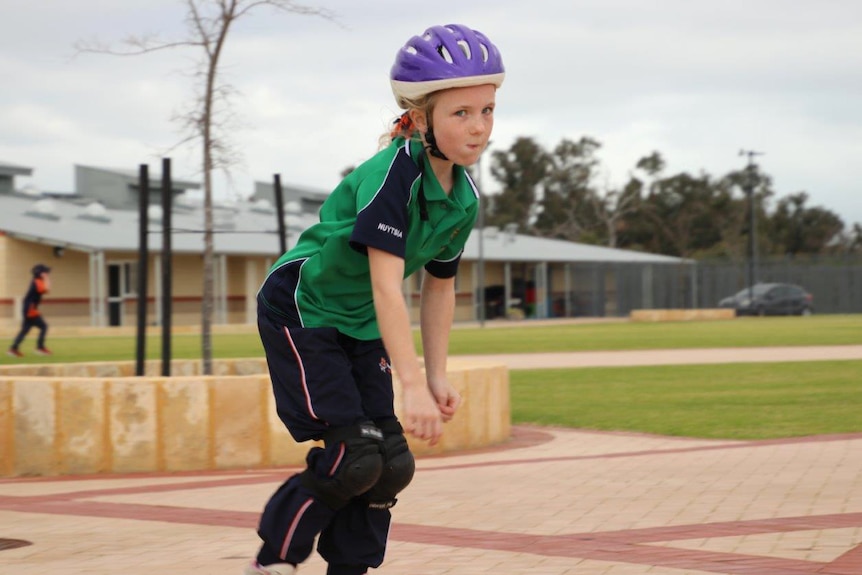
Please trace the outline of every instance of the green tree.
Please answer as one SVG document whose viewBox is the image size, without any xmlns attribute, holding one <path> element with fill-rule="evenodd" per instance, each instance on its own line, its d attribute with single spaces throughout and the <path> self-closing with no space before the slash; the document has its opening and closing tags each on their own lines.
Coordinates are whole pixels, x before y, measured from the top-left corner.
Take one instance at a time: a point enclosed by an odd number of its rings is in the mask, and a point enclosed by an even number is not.
<svg viewBox="0 0 862 575">
<path fill-rule="evenodd" d="M 603 239 L 602 243 L 608 247 L 619 247 L 619 236 L 624 227 L 624 220 L 627 216 L 638 213 L 641 208 L 641 197 L 643 184 L 635 178 L 631 178 L 622 188 L 614 188 L 606 184 L 601 191 L 593 189 L 589 195 L 596 220 L 601 226 L 600 234 Z"/>
<path fill-rule="evenodd" d="M 519 137 L 507 151 L 493 151 L 490 171 L 495 180 L 502 184 L 502 192 L 495 196 L 486 221 L 490 225 L 503 227 L 509 224 L 516 224 L 520 230 L 528 231 L 531 227 L 533 218 L 536 211 L 537 189 L 543 182 L 548 173 L 550 161 L 547 152 L 530 137 Z"/>
<path fill-rule="evenodd" d="M 705 173 L 696 178 L 687 173 L 681 173 L 658 181 L 643 203 L 642 214 L 653 223 L 654 234 L 652 245 L 657 253 L 685 257 L 689 257 L 700 251 L 710 247 L 719 240 L 720 236 L 712 221 L 711 205 L 714 186 L 709 176 Z"/>
<path fill-rule="evenodd" d="M 828 210 L 821 207 L 807 207 L 808 193 L 800 192 L 780 199 L 770 221 L 769 236 L 774 253 L 794 255 L 799 254 L 817 254 L 826 252 L 829 247 L 841 239 L 841 234 L 844 229 L 844 224 L 840 217 Z"/>
<path fill-rule="evenodd" d="M 548 157 L 548 171 L 543 184 L 543 192 L 534 226 L 535 231 L 542 236 L 563 239 L 571 241 L 586 241 L 591 243 L 589 237 L 595 235 L 596 219 L 590 196 L 595 192 L 590 188 L 600 161 L 594 155 L 601 145 L 592 138 L 585 137 L 577 142 L 563 139 Z"/>
<path fill-rule="evenodd" d="M 720 178 L 715 182 L 710 209 L 712 224 L 718 234 L 718 239 L 711 247 L 702 249 L 700 255 L 710 257 L 723 257 L 742 262 L 746 256 L 747 237 L 744 233 L 748 225 L 747 215 L 748 211 L 746 198 L 733 194 L 736 188 L 732 178 L 725 176 Z"/>
<path fill-rule="evenodd" d="M 640 158 L 629 175 L 629 179 L 623 189 L 623 193 L 636 198 L 634 204 L 618 219 L 615 231 L 616 238 L 615 246 L 629 249 L 642 250 L 646 251 L 654 235 L 654 223 L 644 215 L 645 206 L 643 200 L 654 192 L 666 164 L 659 152 L 653 151 L 650 155 Z"/>
<path fill-rule="evenodd" d="M 645 173 L 649 179 L 653 180 L 657 179 L 664 170 L 666 166 L 666 163 L 664 159 L 658 151 L 654 151 L 649 155 L 638 160 L 635 168 Z"/>
</svg>

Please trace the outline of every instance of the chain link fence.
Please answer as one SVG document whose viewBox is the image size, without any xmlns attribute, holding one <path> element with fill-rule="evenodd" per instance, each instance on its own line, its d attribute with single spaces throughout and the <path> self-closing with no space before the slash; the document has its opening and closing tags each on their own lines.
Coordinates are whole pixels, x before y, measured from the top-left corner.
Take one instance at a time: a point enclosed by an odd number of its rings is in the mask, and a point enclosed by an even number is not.
<svg viewBox="0 0 862 575">
<path fill-rule="evenodd" d="M 706 260 L 695 262 L 664 264 L 643 264 L 573 263 L 563 269 L 550 270 L 558 276 L 567 276 L 564 281 L 548 282 L 554 287 L 549 292 L 548 317 L 625 317 L 635 309 L 681 309 L 716 308 L 720 300 L 736 293 L 748 285 L 748 263 L 744 261 Z M 760 260 L 755 267 L 755 281 L 797 284 L 812 294 L 814 312 L 827 314 L 862 313 L 862 257 L 848 258 L 777 258 Z"/>
</svg>

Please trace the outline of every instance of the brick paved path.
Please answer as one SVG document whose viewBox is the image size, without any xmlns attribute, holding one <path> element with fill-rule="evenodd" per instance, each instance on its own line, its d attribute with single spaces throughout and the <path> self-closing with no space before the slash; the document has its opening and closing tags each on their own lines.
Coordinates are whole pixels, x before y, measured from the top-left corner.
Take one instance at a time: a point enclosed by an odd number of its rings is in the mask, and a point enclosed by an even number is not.
<svg viewBox="0 0 862 575">
<path fill-rule="evenodd" d="M 767 441 L 716 441 L 519 426 L 509 444 L 494 450 L 420 459 L 417 476 L 396 507 L 387 562 L 376 573 L 383 575 L 642 575 L 862 575 L 862 434 Z M 0 479 L 0 575 L 86 574 L 163 575 L 237 575 L 257 547 L 255 524 L 262 504 L 292 469 L 194 474 Z M 316 556 L 300 570 L 300 575 L 325 575 L 325 566 Z"/>
</svg>

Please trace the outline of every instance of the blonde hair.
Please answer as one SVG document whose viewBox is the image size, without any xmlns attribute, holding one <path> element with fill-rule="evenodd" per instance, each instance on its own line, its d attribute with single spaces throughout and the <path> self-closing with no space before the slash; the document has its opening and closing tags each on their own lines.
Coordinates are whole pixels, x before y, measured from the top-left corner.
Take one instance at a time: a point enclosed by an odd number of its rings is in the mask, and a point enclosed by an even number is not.
<svg viewBox="0 0 862 575">
<path fill-rule="evenodd" d="M 426 123 L 430 125 L 430 120 L 440 91 L 436 91 L 413 99 L 404 99 L 404 103 L 407 110 L 394 120 L 392 129 L 387 133 L 382 134 L 379 140 L 380 149 L 387 147 L 395 138 L 402 137 L 408 140 L 421 140 L 421 136 L 418 132 L 416 127 L 409 113 L 415 109 L 424 114 L 427 120 Z"/>
</svg>

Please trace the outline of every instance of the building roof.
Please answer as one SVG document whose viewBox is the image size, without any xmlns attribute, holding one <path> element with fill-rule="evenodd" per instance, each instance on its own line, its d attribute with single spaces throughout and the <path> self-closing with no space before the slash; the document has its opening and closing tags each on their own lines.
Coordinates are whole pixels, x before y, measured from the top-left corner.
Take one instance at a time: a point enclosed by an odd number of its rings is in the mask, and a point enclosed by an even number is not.
<svg viewBox="0 0 862 575">
<path fill-rule="evenodd" d="M 640 263 L 683 263 L 687 261 L 680 258 L 635 251 L 525 235 L 507 232 L 488 227 L 481 238 L 483 258 L 489 261 L 516 261 L 520 262 L 535 261 L 551 262 Z M 465 246 L 464 259 L 479 260 L 480 242 L 478 229 L 470 235 Z"/>
<path fill-rule="evenodd" d="M 13 164 L 0 160 L 0 175 L 7 176 L 28 176 L 32 175 L 32 168 Z"/>
<path fill-rule="evenodd" d="M 82 170 L 89 171 L 100 172 L 118 177 L 124 183 L 133 187 L 137 187 L 139 182 L 139 170 L 82 165 L 75 165 L 76 173 Z M 172 187 L 179 190 L 198 189 L 202 187 L 200 183 L 195 181 L 172 178 Z M 158 187 L 161 183 L 161 174 L 156 172 L 148 172 L 151 187 Z"/>
<path fill-rule="evenodd" d="M 75 194 L 44 194 L 0 193 L 0 232 L 29 241 L 90 252 L 103 251 L 136 252 L 139 248 L 139 215 L 137 209 L 108 208 L 96 198 L 88 197 L 85 189 Z M 686 262 L 679 258 L 531 236 L 486 227 L 482 236 L 475 230 L 466 242 L 464 259 L 474 261 L 483 258 L 488 261 L 534 262 L 671 263 Z M 270 198 L 271 187 L 259 182 L 252 200 L 214 206 L 214 253 L 241 256 L 280 256 L 276 211 Z M 175 230 L 170 241 L 175 253 L 202 253 L 204 249 L 204 212 L 201 200 L 183 192 L 175 198 L 171 226 Z M 327 192 L 296 186 L 285 186 L 286 196 L 294 199 L 286 202 L 287 246 L 294 245 L 300 232 L 318 221 L 316 209 Z M 148 248 L 152 251 L 160 251 L 162 244 L 161 205 L 150 205 L 148 212 L 149 223 Z M 106 170 L 132 184 L 137 176 L 134 171 Z M 185 189 L 199 187 L 196 182 L 180 182 Z M 307 194 L 309 202 L 300 202 Z"/>
<path fill-rule="evenodd" d="M 36 242 L 86 251 L 137 251 L 139 247 L 139 216 L 136 210 L 108 210 L 96 201 L 66 200 L 56 197 L 38 197 L 15 194 L 0 196 L 0 230 L 10 236 Z M 214 208 L 214 253 L 233 255 L 280 255 L 275 210 L 268 206 L 246 203 L 233 206 L 219 206 Z M 187 201 L 178 201 L 172 213 L 171 227 L 175 230 L 171 240 L 172 249 L 178 253 L 202 253 L 204 249 L 203 207 Z M 150 250 L 160 250 L 162 243 L 162 220 L 160 206 L 151 206 L 148 213 L 149 221 L 148 246 Z M 311 225 L 315 218 L 291 215 L 295 230 L 288 229 L 288 245 L 297 239 L 299 230 Z"/>
</svg>

